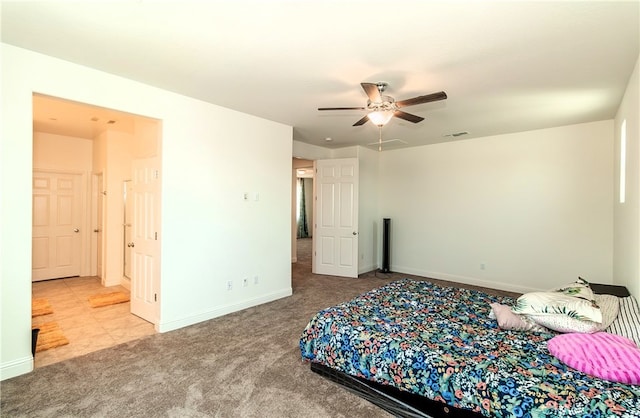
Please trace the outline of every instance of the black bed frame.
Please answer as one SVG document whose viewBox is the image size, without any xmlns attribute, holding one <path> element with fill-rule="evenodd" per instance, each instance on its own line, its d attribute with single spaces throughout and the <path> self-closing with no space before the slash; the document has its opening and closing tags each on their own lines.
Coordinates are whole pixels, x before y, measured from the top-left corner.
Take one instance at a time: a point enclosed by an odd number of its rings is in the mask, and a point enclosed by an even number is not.
<svg viewBox="0 0 640 418">
<path fill-rule="evenodd" d="M 397 417 L 410 418 L 440 418 L 447 417 L 476 418 L 483 416 L 473 411 L 456 408 L 445 404 L 410 392 L 402 391 L 394 387 L 352 376 L 318 363 L 312 362 L 311 367 L 312 371 L 340 385 L 364 399 L 376 405 Z"/>
<path fill-rule="evenodd" d="M 475 418 L 484 417 L 480 413 L 451 406 L 410 392 L 402 391 L 389 385 L 385 385 L 350 375 L 315 362 L 311 362 L 311 370 L 316 373 L 340 385 L 364 399 L 376 405 L 397 417 L 408 418 L 443 418 L 448 417 Z M 626 297 L 631 295 L 625 286 L 589 283 L 595 294 L 609 294 L 620 297 Z"/>
</svg>

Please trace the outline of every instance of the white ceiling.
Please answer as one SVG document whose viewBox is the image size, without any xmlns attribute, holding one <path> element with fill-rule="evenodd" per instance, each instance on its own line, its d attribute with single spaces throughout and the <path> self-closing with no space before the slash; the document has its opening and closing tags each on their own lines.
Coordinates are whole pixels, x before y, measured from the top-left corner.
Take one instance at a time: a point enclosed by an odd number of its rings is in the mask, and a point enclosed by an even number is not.
<svg viewBox="0 0 640 418">
<path fill-rule="evenodd" d="M 420 145 L 613 118 L 639 54 L 640 1 L 407 1 L 337 1 L 271 0 L 183 1 L 15 2 L 1 1 L 2 41 L 292 126 L 295 140 L 328 147 L 365 145 L 379 140 L 375 125 L 351 126 L 365 114 L 361 111 L 317 111 L 318 107 L 365 106 L 367 99 L 359 83 L 384 81 L 390 84 L 386 93 L 400 100 L 444 90 L 448 100 L 402 108 L 427 119 L 417 125 L 395 118 L 382 131 L 383 140 L 400 139 L 385 144 L 387 148 Z M 455 138 L 447 135 L 465 131 L 470 134 Z"/>
<path fill-rule="evenodd" d="M 135 119 L 149 119 L 119 111 L 99 107 L 39 94 L 34 94 L 33 101 L 33 123 L 34 131 L 83 138 L 92 139 L 105 130 L 112 130 L 134 134 L 135 130 Z"/>
</svg>

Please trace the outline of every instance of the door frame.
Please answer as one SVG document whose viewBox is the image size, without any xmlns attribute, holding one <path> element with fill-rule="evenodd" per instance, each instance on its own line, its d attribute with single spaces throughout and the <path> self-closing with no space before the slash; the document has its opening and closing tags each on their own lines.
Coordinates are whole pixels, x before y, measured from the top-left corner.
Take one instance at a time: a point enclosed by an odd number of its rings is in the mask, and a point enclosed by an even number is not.
<svg viewBox="0 0 640 418">
<path fill-rule="evenodd" d="M 104 194 L 103 190 L 104 186 L 104 172 L 92 173 L 91 192 L 91 219 L 90 232 L 92 230 L 90 242 L 90 264 L 89 275 L 104 278 L 104 249 L 103 242 L 98 242 L 98 239 L 102 240 L 102 230 L 104 223 Z M 100 257 L 101 262 L 97 263 Z M 100 271 L 97 270 L 100 266 Z"/>
<path fill-rule="evenodd" d="M 84 254 L 81 261 L 81 276 L 90 276 L 96 272 L 96 259 L 90 254 L 97 246 L 92 245 L 97 239 L 92 240 L 94 220 L 98 213 L 94 214 L 95 206 L 93 198 L 94 182 L 94 175 L 102 175 L 103 184 L 102 191 L 106 186 L 107 180 L 106 171 L 100 172 L 87 171 L 76 174 L 82 174 L 82 191 L 83 195 L 81 212 L 83 217 L 82 230 L 82 246 Z M 160 170 L 162 162 L 162 153 L 163 131 L 162 118 L 137 114 L 133 115 L 142 121 L 151 121 L 157 124 L 157 132 L 155 156 L 160 162 Z M 46 95 L 61 101 L 70 101 L 89 108 L 103 108 L 115 112 L 132 115 L 130 112 L 96 103 L 80 102 L 55 94 L 49 94 L 42 92 L 32 92 L 32 102 L 35 95 Z M 107 250 L 104 229 L 108 215 L 106 208 L 107 203 L 103 196 L 107 193 L 101 191 L 103 198 L 102 222 L 103 226 L 102 241 L 102 284 L 105 285 L 107 266 L 105 257 Z M 157 309 L 158 315 L 154 325 L 157 332 L 159 326 L 161 307 L 159 299 Z M 57 171 L 33 166 L 32 172 L 36 170 L 43 171 Z M 117 284 L 125 286 L 124 275 Z M 158 276 L 158 292 L 161 285 L 161 276 Z M 71 170 L 56 170 L 62 172 L 75 172 Z M 31 156 L 33 159 L 34 151 L 32 146 Z M 160 214 L 162 207 L 162 201 L 160 201 Z M 106 164 L 105 171 L 111 165 Z M 84 138 L 85 139 L 95 140 L 95 138 Z M 32 130 L 32 137 L 35 132 Z M 158 222 L 162 223 L 159 217 Z M 158 262 L 161 263 L 161 257 Z"/>
</svg>

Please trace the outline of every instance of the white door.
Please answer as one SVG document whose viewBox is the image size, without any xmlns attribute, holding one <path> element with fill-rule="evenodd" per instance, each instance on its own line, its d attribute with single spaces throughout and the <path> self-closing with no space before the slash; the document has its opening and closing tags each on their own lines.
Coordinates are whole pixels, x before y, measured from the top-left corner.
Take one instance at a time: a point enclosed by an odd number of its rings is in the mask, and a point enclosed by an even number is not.
<svg viewBox="0 0 640 418">
<path fill-rule="evenodd" d="M 133 177 L 130 203 L 133 205 L 132 234 L 132 240 L 129 244 L 131 249 L 131 312 L 136 315 L 156 325 L 158 321 L 158 301 L 160 265 L 160 244 L 159 237 L 160 203 L 160 174 L 158 158 L 134 160 L 132 170 Z"/>
<path fill-rule="evenodd" d="M 313 273 L 356 278 L 358 275 L 358 161 L 355 157 L 344 159 L 320 160 L 315 161 L 316 174 L 314 184 L 315 204 L 314 221 L 315 229 L 313 235 Z"/>
<path fill-rule="evenodd" d="M 77 174 L 40 171 L 34 171 L 33 177 L 32 260 L 32 281 L 38 281 L 56 278 L 80 276 L 81 246 L 82 242 L 80 228 L 82 219 L 81 212 L 81 175 Z"/>
</svg>

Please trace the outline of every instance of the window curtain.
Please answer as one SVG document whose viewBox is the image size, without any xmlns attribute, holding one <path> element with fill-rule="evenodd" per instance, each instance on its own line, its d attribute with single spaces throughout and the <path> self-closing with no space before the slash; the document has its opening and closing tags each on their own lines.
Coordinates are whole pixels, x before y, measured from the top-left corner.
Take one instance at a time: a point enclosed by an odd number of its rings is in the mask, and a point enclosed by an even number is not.
<svg viewBox="0 0 640 418">
<path fill-rule="evenodd" d="M 309 238 L 307 215 L 306 204 L 306 200 L 305 183 L 303 178 L 297 178 L 298 186 L 298 205 L 297 228 L 297 238 Z"/>
</svg>

